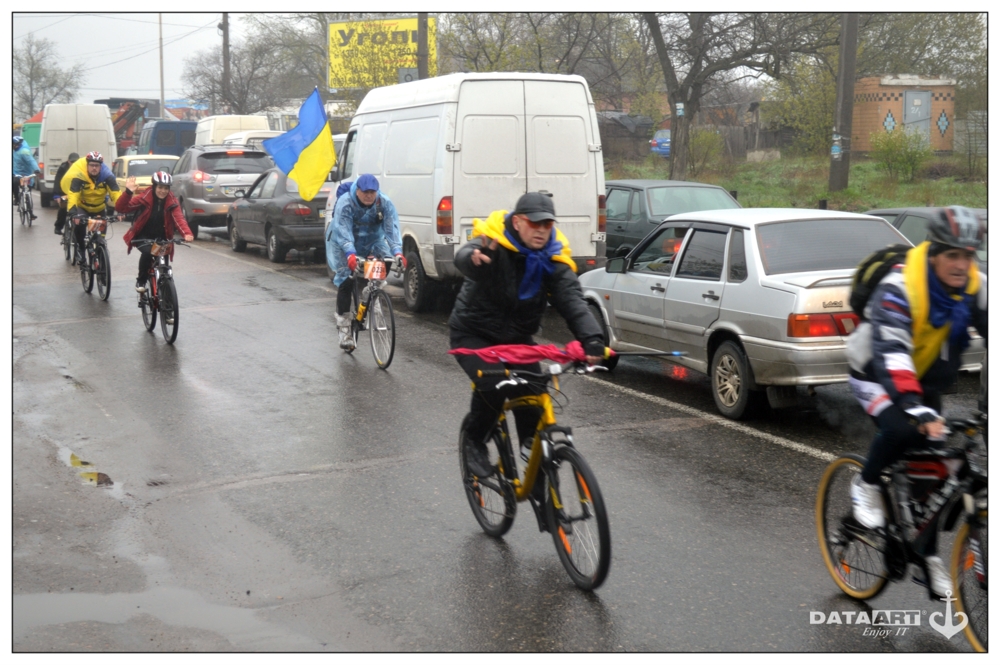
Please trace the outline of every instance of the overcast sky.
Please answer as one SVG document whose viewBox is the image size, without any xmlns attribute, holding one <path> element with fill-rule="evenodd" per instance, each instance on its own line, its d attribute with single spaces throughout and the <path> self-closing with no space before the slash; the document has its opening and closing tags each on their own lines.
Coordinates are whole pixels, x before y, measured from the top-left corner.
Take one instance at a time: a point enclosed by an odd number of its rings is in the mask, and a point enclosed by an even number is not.
<svg viewBox="0 0 1000 665">
<path fill-rule="evenodd" d="M 13 49 L 18 49 L 28 34 L 54 41 L 61 60 L 67 68 L 77 63 L 83 64 L 87 72 L 76 102 L 87 103 L 111 97 L 133 97 L 158 99 L 160 94 L 159 65 L 159 31 L 157 14 L 121 13 L 19 12 L 12 15 Z M 181 78 L 185 58 L 207 48 L 221 48 L 221 12 L 209 13 L 163 13 L 163 58 L 164 91 L 166 99 L 184 97 Z M 238 38 L 243 34 L 240 14 L 230 13 L 230 40 Z"/>
</svg>

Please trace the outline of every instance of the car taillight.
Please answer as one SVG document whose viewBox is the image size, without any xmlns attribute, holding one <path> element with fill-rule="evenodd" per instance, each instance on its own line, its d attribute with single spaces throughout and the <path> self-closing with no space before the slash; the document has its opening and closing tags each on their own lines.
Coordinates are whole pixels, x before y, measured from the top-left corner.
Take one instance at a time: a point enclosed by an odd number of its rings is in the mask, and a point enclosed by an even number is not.
<svg viewBox="0 0 1000 665">
<path fill-rule="evenodd" d="M 787 333 L 788 337 L 822 337 L 844 335 L 849 335 L 857 325 L 859 319 L 854 313 L 839 313 L 837 314 L 792 314 L 788 316 Z"/>
<path fill-rule="evenodd" d="M 606 204 L 606 195 L 598 195 L 598 232 L 606 232 L 607 213 Z"/>
<path fill-rule="evenodd" d="M 237 150 L 235 150 L 226 151 L 227 156 L 228 155 L 243 155 L 244 151 L 240 150 L 236 151 Z"/>
<path fill-rule="evenodd" d="M 39 169 L 40 171 L 44 172 L 44 162 L 39 162 L 38 165 L 39 165 Z"/>
<path fill-rule="evenodd" d="M 286 205 L 283 209 L 283 213 L 290 215 L 305 216 L 311 213 L 310 207 L 300 203 L 294 202 Z"/>
<path fill-rule="evenodd" d="M 436 222 L 437 232 L 440 235 L 451 235 L 453 232 L 453 198 L 450 196 L 444 196 L 440 201 L 437 210 Z"/>
<path fill-rule="evenodd" d="M 210 184 L 214 182 L 216 178 L 215 175 L 206 173 L 201 171 L 194 171 L 192 174 L 192 178 L 195 182 L 202 183 Z"/>
<path fill-rule="evenodd" d="M 657 142 L 654 138 L 651 142 L 652 147 L 657 147 Z"/>
</svg>

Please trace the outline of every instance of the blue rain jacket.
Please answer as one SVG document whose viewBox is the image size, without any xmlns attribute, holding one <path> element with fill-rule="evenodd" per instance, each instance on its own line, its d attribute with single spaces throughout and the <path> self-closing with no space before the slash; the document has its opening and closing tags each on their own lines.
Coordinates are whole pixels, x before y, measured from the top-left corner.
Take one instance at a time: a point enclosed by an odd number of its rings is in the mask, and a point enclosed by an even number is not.
<svg viewBox="0 0 1000 665">
<path fill-rule="evenodd" d="M 37 163 L 32 154 L 30 146 L 29 148 L 25 141 L 19 149 L 13 153 L 13 176 L 26 176 L 33 175 L 35 171 L 40 171 Z"/>
<path fill-rule="evenodd" d="M 347 256 L 352 253 L 363 259 L 370 255 L 378 257 L 391 257 L 402 252 L 400 227 L 397 212 L 391 201 L 379 191 L 376 203 L 369 207 L 363 206 L 357 198 L 357 183 L 352 183 L 349 193 L 343 195 L 337 200 L 326 235 L 326 255 L 329 268 L 335 273 L 333 282 L 338 288 L 351 275 L 347 262 Z M 382 220 L 378 220 L 378 211 L 382 212 Z"/>
</svg>

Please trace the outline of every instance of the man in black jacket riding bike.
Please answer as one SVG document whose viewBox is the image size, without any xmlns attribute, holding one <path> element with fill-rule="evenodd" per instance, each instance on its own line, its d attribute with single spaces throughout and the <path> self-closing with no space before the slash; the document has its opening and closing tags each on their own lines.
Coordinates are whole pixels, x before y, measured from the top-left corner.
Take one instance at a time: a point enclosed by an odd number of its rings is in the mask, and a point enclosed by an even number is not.
<svg viewBox="0 0 1000 665">
<path fill-rule="evenodd" d="M 551 303 L 567 322 L 572 333 L 583 346 L 589 362 L 598 363 L 605 357 L 604 334 L 588 309 L 576 273 L 567 238 L 555 226 L 555 211 L 551 196 L 541 192 L 530 192 L 520 197 L 513 212 L 495 211 L 484 221 L 475 219 L 472 241 L 457 251 L 454 262 L 465 278 L 449 320 L 451 348 L 480 348 L 501 344 L 533 344 L 532 335 L 538 331 L 547 303 Z M 492 472 L 485 441 L 501 410 L 505 399 L 533 393 L 527 386 L 506 387 L 500 390 L 489 389 L 502 379 L 479 379 L 476 371 L 498 367 L 473 355 L 457 356 L 458 362 L 479 388 L 473 392 L 470 410 L 463 423 L 463 443 L 470 468 L 476 475 L 487 476 Z M 522 408 L 513 412 L 522 449 L 529 448 L 540 413 L 537 408 Z M 512 368 L 541 372 L 538 362 L 527 365 L 511 365 Z"/>
</svg>

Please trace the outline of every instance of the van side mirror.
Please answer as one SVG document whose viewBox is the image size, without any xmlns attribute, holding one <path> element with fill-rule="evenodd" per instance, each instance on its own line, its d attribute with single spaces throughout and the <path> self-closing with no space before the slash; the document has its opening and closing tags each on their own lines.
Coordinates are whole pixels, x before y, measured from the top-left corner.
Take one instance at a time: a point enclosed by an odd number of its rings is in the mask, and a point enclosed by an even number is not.
<svg viewBox="0 0 1000 665">
<path fill-rule="evenodd" d="M 617 273 L 621 274 L 626 272 L 626 257 L 616 257 L 608 260 L 605 268 L 607 273 Z"/>
<path fill-rule="evenodd" d="M 336 182 L 340 180 L 340 174 L 339 165 L 335 165 L 329 176 L 328 181 L 332 182 Z"/>
</svg>

